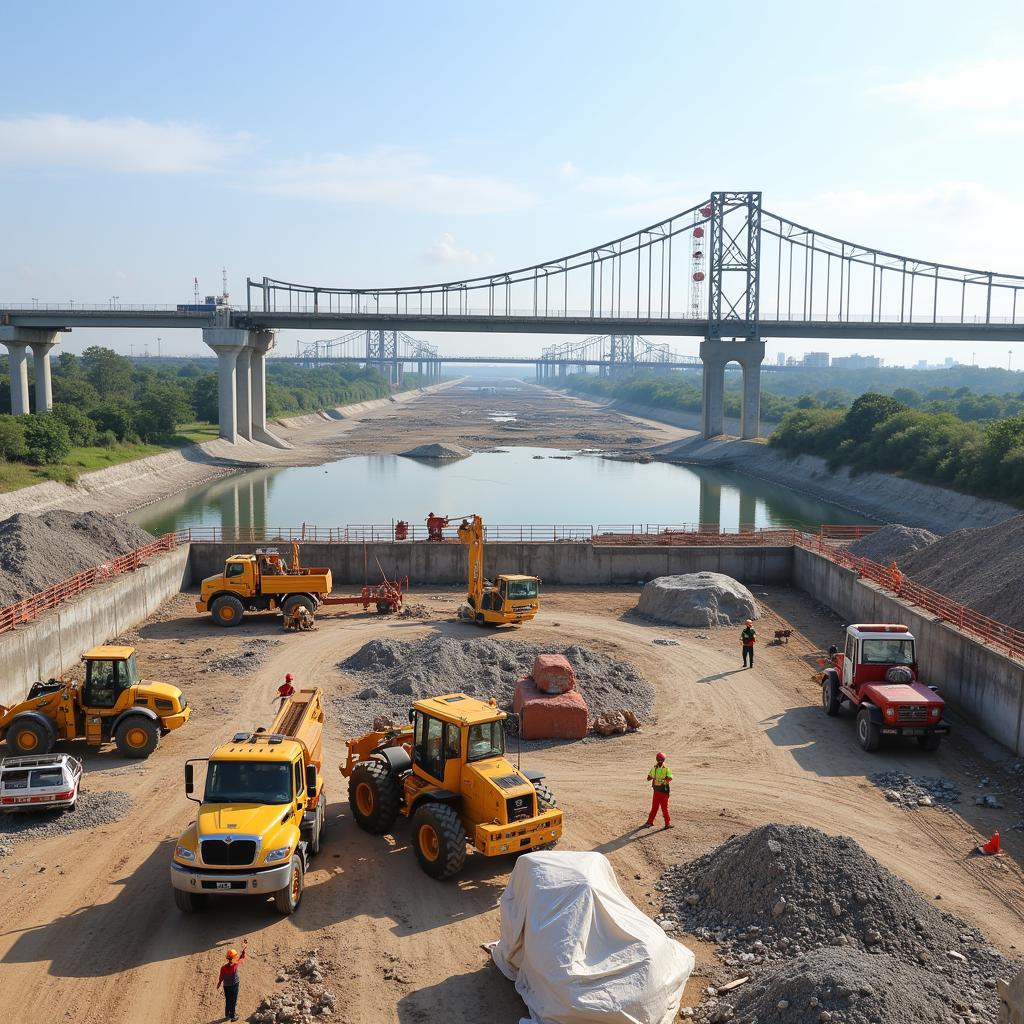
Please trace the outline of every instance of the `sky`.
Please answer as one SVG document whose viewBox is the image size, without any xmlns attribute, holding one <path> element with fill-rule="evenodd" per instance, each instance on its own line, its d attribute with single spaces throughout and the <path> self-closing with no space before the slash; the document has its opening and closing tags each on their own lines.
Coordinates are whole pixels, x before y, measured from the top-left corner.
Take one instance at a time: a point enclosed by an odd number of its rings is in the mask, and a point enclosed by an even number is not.
<svg viewBox="0 0 1024 1024">
<path fill-rule="evenodd" d="M 234 301 L 243 301 L 247 275 L 345 287 L 417 284 L 495 273 L 584 249 L 682 211 L 718 189 L 761 190 L 766 208 L 822 231 L 898 254 L 1024 275 L 1024 204 L 1019 185 L 1024 156 L 1024 19 L 1017 2 L 987 2 L 982 18 L 947 0 L 833 3 L 562 2 L 391 4 L 308 3 L 289 8 L 260 1 L 168 5 L 66 0 L 52 4 L 6 4 L 0 120 L 0 302 L 174 303 L 191 301 L 195 276 L 203 294 L 219 292 L 224 266 Z M 826 348 L 837 354 L 872 351 L 894 364 L 946 357 L 1005 367 L 1008 353 L 997 343 L 804 343 L 768 338 L 768 359 Z M 537 353 L 552 337 L 423 334 L 444 352 Z M 74 331 L 62 343 L 71 352 L 99 342 L 125 352 L 156 351 L 156 332 Z M 161 333 L 162 354 L 205 353 L 198 330 Z M 281 332 L 277 350 L 288 353 L 319 335 Z M 696 355 L 698 339 L 677 339 L 672 348 Z"/>
</svg>

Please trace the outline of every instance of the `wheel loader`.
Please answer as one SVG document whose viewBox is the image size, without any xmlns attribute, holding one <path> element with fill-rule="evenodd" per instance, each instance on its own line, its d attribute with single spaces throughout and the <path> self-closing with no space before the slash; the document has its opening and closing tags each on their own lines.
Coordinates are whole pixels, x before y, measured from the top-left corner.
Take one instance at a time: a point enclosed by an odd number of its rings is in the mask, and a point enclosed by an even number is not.
<svg viewBox="0 0 1024 1024">
<path fill-rule="evenodd" d="M 53 679 L 33 684 L 26 700 L 9 708 L 0 705 L 0 739 L 5 739 L 10 754 L 21 756 L 51 753 L 58 740 L 85 739 L 88 744 L 98 746 L 113 739 L 122 755 L 132 758 L 146 758 L 156 749 L 161 736 L 185 724 L 191 715 L 191 709 L 179 688 L 164 683 L 140 679 L 133 648 L 126 646 L 98 646 L 82 655 L 85 671 L 83 684 Z"/>
<path fill-rule="evenodd" d="M 488 857 L 552 847 L 562 835 L 563 815 L 539 771 L 521 771 L 505 758 L 505 713 L 497 708 L 495 700 L 484 702 L 459 692 L 418 701 L 409 711 L 409 724 L 371 732 L 348 741 L 348 757 L 340 771 L 348 780 L 349 805 L 358 824 L 369 833 L 390 833 L 401 816 L 411 820 L 412 844 L 422 870 L 438 880 L 456 875 L 464 867 L 468 848 Z"/>
</svg>

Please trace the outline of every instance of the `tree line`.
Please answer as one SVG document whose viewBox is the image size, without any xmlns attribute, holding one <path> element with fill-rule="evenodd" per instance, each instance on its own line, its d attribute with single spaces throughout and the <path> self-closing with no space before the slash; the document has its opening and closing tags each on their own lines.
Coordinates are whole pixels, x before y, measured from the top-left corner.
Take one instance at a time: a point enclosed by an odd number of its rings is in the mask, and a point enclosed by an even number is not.
<svg viewBox="0 0 1024 1024">
<path fill-rule="evenodd" d="M 10 415 L 10 376 L 6 365 L 0 377 L 0 458 L 40 465 L 59 463 L 69 455 L 73 447 L 112 447 L 128 443 L 174 443 L 177 432 L 185 423 L 218 421 L 218 375 L 201 361 L 178 363 L 134 361 L 102 346 L 92 346 L 80 356 L 64 351 L 52 361 L 53 410 L 51 414 Z M 333 365 L 315 370 L 271 360 L 267 365 L 266 403 L 268 416 L 273 417 L 385 397 L 390 391 L 383 377 L 373 368 Z M 419 386 L 415 375 L 407 375 L 406 387 Z"/>
</svg>

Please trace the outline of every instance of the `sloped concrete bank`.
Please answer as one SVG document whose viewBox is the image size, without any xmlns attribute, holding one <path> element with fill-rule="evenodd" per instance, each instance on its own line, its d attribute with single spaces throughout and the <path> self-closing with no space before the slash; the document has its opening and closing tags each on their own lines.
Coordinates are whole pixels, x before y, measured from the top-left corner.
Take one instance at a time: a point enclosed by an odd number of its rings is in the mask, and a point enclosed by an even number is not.
<svg viewBox="0 0 1024 1024">
<path fill-rule="evenodd" d="M 32 622 L 0 636 L 0 704 L 9 706 L 24 699 L 32 682 L 58 676 L 74 667 L 87 649 L 107 641 L 143 621 L 171 596 L 189 587 L 191 580 L 188 546 L 155 557 L 138 569 L 92 589 L 75 599 L 64 603 Z"/>
</svg>

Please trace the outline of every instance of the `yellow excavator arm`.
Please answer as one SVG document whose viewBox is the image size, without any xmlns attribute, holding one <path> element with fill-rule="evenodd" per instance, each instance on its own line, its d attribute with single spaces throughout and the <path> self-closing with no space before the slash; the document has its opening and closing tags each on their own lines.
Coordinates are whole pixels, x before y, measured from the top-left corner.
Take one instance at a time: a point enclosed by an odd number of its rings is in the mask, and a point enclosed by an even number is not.
<svg viewBox="0 0 1024 1024">
<path fill-rule="evenodd" d="M 484 534 L 482 517 L 474 515 L 461 523 L 458 528 L 459 541 L 468 546 L 468 574 L 467 593 L 474 608 L 480 609 L 484 586 L 483 566 Z"/>
</svg>

